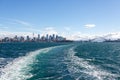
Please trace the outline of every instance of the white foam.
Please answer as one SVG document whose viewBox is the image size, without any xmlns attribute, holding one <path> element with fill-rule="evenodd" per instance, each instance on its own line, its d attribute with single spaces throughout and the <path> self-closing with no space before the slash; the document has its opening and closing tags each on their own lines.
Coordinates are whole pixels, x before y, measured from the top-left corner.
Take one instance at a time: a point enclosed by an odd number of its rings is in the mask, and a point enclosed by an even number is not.
<svg viewBox="0 0 120 80">
<path fill-rule="evenodd" d="M 42 49 L 32 52 L 31 51 L 28 55 L 21 57 L 17 58 L 8 64 L 3 68 L 1 69 L 2 75 L 0 76 L 0 80 L 25 80 L 33 76 L 31 73 L 28 72 L 32 69 L 31 68 L 29 65 L 34 63 L 35 59 L 36 56 L 41 53 L 46 53 L 55 47 L 49 47 L 51 48 L 46 48 Z"/>
<path fill-rule="evenodd" d="M 75 55 L 76 52 L 74 51 L 74 47 L 73 47 L 69 49 L 68 54 L 66 59 L 70 60 L 70 63 L 66 64 L 69 66 L 67 66 L 68 68 L 69 73 L 70 71 L 71 76 L 75 78 L 75 80 L 78 80 L 82 77 L 87 78 L 91 77 L 95 80 L 115 80 L 115 78 L 119 76 L 120 77 L 119 75 L 113 74 L 100 68 L 99 66 L 91 65 L 90 66 L 89 62 L 82 58 L 80 58 L 76 56 Z M 76 76 L 77 75 L 74 74 L 81 74 Z M 87 77 L 86 75 L 87 73 Z M 80 69 L 81 68 L 83 69 Z"/>
</svg>

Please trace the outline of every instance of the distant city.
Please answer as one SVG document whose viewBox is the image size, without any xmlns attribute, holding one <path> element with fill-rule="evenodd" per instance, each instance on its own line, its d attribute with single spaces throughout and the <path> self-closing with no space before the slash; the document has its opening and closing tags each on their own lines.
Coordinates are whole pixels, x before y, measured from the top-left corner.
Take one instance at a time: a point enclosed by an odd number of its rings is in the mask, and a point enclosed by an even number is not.
<svg viewBox="0 0 120 80">
<path fill-rule="evenodd" d="M 22 36 L 18 36 L 16 34 L 13 38 L 9 37 L 5 37 L 2 39 L 0 39 L 0 43 L 9 42 L 66 42 L 70 40 L 66 40 L 66 38 L 64 38 L 64 37 L 53 34 L 51 35 L 46 34 L 46 36 L 40 36 L 40 34 L 37 35 L 37 37 L 34 37 L 34 33 L 32 38 L 29 36 L 24 37 Z"/>
<path fill-rule="evenodd" d="M 8 37 L 0 38 L 0 43 L 4 43 L 17 42 L 73 42 L 73 40 L 67 40 L 65 37 L 53 34 L 51 35 L 45 34 L 47 35 L 42 36 L 39 34 L 38 33 L 36 37 L 34 34 L 34 32 L 32 35 L 24 36 L 20 36 L 16 35 L 12 37 Z M 108 38 L 108 39 L 104 37 L 98 37 L 96 38 L 84 40 L 79 40 L 75 42 L 120 42 L 120 38 L 116 39 L 112 39 Z"/>
</svg>

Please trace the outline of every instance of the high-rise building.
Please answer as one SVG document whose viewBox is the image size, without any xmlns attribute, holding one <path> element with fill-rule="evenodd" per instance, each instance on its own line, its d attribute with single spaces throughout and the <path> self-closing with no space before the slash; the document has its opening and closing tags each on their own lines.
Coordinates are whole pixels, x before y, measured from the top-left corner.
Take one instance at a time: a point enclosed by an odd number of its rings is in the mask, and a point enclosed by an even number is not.
<svg viewBox="0 0 120 80">
<path fill-rule="evenodd" d="M 51 40 L 55 41 L 55 34 L 54 33 L 52 37 L 54 38 Z"/>
<path fill-rule="evenodd" d="M 46 35 L 46 39 L 45 37 L 46 41 L 49 41 L 49 37 L 47 33 Z"/>
<path fill-rule="evenodd" d="M 26 41 L 30 41 L 30 37 L 28 35 L 26 38 Z"/>
<path fill-rule="evenodd" d="M 61 42 L 66 40 L 64 37 L 56 35 L 55 34 L 51 35 L 46 34 L 46 36 L 41 36 L 41 38 L 39 33 L 38 36 L 39 37 L 34 37 L 34 33 L 33 32 L 33 37 L 31 38 L 28 36 L 26 36 L 26 40 L 23 36 L 18 37 L 16 34 L 15 37 L 11 38 L 7 37 L 4 37 L 4 39 L 0 39 L 0 42 L 41 42 L 39 41 L 48 42 L 58 42 L 56 41 L 60 42 L 61 40 Z"/>
<path fill-rule="evenodd" d="M 38 34 L 38 41 L 40 41 L 40 34 Z"/>
</svg>

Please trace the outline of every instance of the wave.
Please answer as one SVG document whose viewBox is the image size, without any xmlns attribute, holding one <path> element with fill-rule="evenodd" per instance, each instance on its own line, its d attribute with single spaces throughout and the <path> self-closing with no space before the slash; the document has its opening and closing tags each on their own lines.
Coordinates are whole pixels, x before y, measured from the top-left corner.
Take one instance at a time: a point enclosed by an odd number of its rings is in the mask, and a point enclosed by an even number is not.
<svg viewBox="0 0 120 80">
<path fill-rule="evenodd" d="M 3 68 L 0 69 L 1 74 L 0 79 L 1 80 L 25 80 L 33 76 L 31 73 L 28 72 L 32 69 L 31 68 L 29 65 L 34 63 L 35 59 L 36 56 L 41 53 L 46 53 L 50 51 L 50 50 L 54 48 L 55 47 L 49 47 L 51 48 L 46 48 L 34 51 L 35 52 L 31 52 L 25 56 L 14 59 L 13 61 L 8 64 Z"/>
<path fill-rule="evenodd" d="M 102 69 L 102 68 L 99 67 L 101 66 L 92 65 L 88 62 L 89 61 L 82 58 L 80 58 L 76 56 L 75 55 L 76 52 L 74 50 L 75 47 L 73 47 L 68 50 L 68 54 L 66 58 L 66 60 L 68 60 L 71 62 L 67 63 L 67 67 L 69 72 L 71 75 L 71 76 L 75 78 L 75 80 L 81 80 L 81 79 L 85 80 L 83 79 L 88 80 L 116 80 L 117 77 L 120 77 L 119 75 L 111 73 L 107 71 Z"/>
</svg>

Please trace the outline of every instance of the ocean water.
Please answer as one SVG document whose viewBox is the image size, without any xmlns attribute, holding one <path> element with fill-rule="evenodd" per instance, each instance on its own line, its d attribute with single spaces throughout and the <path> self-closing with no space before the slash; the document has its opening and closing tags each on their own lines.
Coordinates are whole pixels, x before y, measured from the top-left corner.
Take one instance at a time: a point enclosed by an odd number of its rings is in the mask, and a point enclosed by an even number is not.
<svg viewBox="0 0 120 80">
<path fill-rule="evenodd" d="M 120 43 L 116 42 L 118 43 L 113 42 L 113 43 L 108 42 L 98 43 L 92 43 L 86 42 L 82 43 L 78 42 L 79 43 L 6 43 L 0 44 L 0 80 L 120 80 Z"/>
</svg>

